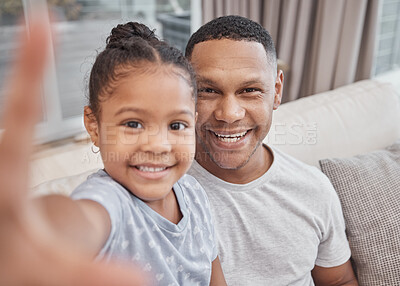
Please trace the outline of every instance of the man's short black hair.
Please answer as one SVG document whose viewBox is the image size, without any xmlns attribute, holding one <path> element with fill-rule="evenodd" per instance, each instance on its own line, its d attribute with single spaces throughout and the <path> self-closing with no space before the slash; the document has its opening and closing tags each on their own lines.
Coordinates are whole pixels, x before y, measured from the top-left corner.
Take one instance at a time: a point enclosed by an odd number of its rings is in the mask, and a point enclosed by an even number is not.
<svg viewBox="0 0 400 286">
<path fill-rule="evenodd" d="M 235 15 L 231 15 L 229 16 L 224 16 L 214 19 L 200 27 L 190 38 L 186 47 L 185 56 L 190 59 L 195 45 L 199 43 L 211 40 L 230 39 L 240 41 L 252 41 L 260 43 L 264 46 L 268 59 L 272 67 L 276 69 L 276 53 L 273 41 L 269 33 L 259 24 L 247 18 Z"/>
</svg>

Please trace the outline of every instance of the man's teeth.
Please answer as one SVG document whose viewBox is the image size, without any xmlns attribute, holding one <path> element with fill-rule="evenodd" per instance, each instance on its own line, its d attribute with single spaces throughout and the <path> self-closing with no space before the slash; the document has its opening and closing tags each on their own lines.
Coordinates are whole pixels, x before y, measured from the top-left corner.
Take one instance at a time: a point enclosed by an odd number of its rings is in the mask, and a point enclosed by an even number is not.
<svg viewBox="0 0 400 286">
<path fill-rule="evenodd" d="M 247 133 L 247 131 L 244 131 L 244 132 L 233 134 L 219 134 L 214 132 L 218 139 L 223 142 L 233 143 L 238 141 L 244 137 Z"/>
<path fill-rule="evenodd" d="M 166 167 L 154 167 L 140 166 L 136 166 L 137 169 L 143 172 L 160 172 L 166 169 Z"/>
</svg>

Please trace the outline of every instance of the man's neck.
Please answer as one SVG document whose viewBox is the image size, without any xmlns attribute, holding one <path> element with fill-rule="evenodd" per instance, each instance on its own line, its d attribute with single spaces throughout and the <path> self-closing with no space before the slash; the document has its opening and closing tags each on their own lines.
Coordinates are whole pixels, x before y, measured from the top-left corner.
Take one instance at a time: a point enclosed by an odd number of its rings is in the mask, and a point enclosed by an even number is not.
<svg viewBox="0 0 400 286">
<path fill-rule="evenodd" d="M 246 184 L 251 182 L 257 179 L 263 175 L 268 171 L 272 164 L 273 160 L 273 153 L 266 145 L 262 145 L 257 148 L 256 152 L 252 155 L 249 161 L 243 166 L 237 169 L 225 169 L 220 167 L 212 161 L 209 156 L 204 156 L 200 158 L 196 155 L 196 161 L 204 168 L 209 172 L 220 179 L 230 183 L 237 184 Z"/>
</svg>

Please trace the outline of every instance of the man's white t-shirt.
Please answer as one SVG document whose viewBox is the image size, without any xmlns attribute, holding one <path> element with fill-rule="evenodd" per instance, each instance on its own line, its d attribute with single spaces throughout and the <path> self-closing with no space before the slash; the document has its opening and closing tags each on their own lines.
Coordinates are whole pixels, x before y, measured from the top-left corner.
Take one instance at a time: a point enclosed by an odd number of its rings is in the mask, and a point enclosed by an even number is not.
<svg viewBox="0 0 400 286">
<path fill-rule="evenodd" d="M 227 282 L 229 286 L 241 285 L 246 286 L 269 285 L 314 285 L 311 275 L 311 271 L 315 265 L 326 267 L 340 266 L 350 258 L 350 251 L 345 232 L 345 226 L 341 206 L 337 195 L 328 178 L 319 169 L 307 165 L 271 147 L 274 157 L 273 164 L 263 176 L 247 184 L 232 184 L 215 177 L 194 161 L 189 173 L 199 181 L 208 195 L 214 220 L 219 243 L 219 255 Z"/>
</svg>

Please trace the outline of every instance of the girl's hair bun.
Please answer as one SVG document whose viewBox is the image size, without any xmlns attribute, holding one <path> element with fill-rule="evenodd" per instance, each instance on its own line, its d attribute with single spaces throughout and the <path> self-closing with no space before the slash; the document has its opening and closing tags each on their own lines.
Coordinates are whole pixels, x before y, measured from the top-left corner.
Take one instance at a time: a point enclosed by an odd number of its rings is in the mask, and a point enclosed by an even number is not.
<svg viewBox="0 0 400 286">
<path fill-rule="evenodd" d="M 128 41 L 133 40 L 137 40 L 140 38 L 148 42 L 159 42 L 159 40 L 155 34 L 154 30 L 150 30 L 146 25 L 136 22 L 129 22 L 125 24 L 120 24 L 113 28 L 110 35 L 107 39 L 106 44 L 107 42 L 107 48 L 113 48 L 118 47 L 122 44 L 123 45 Z"/>
<path fill-rule="evenodd" d="M 120 79 L 137 70 L 142 66 L 146 68 L 149 63 L 158 65 L 165 64 L 172 65 L 180 70 L 180 72 L 187 81 L 192 90 L 192 96 L 195 101 L 197 92 L 195 74 L 189 62 L 178 49 L 171 46 L 156 37 L 153 31 L 146 26 L 136 22 L 127 22 L 129 23 L 119 25 L 112 29 L 111 33 L 106 42 L 107 46 L 97 57 L 91 71 L 89 82 L 89 105 L 98 120 L 101 111 L 100 104 L 102 97 L 111 96 Z"/>
</svg>

